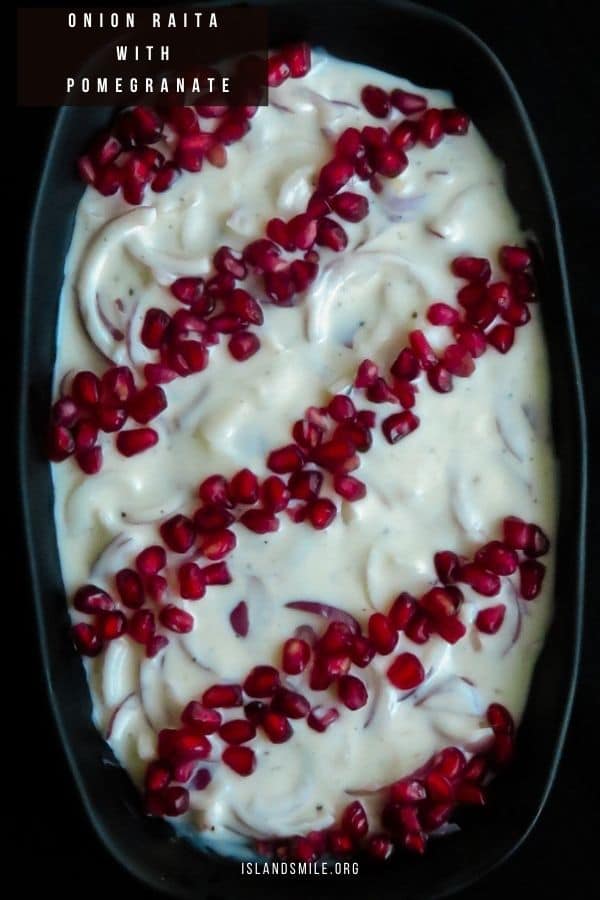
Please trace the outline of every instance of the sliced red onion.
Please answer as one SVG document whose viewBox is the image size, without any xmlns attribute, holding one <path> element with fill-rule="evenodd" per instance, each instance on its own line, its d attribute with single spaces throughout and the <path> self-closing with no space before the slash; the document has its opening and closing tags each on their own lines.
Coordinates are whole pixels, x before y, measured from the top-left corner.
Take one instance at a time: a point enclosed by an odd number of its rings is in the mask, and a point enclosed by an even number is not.
<svg viewBox="0 0 600 900">
<path fill-rule="evenodd" d="M 339 621 L 345 623 L 355 635 L 360 631 L 360 626 L 357 620 L 353 616 L 337 607 L 317 601 L 303 600 L 287 602 L 285 606 L 292 609 L 314 614 L 333 621 Z"/>
</svg>

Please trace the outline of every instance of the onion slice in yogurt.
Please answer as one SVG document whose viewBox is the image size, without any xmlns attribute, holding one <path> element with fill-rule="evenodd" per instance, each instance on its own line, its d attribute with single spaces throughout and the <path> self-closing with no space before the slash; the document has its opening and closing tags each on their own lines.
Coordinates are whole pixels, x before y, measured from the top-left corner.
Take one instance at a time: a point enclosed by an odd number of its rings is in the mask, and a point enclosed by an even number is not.
<svg viewBox="0 0 600 900">
<path fill-rule="evenodd" d="M 352 615 L 337 607 L 322 602 L 306 600 L 298 600 L 286 603 L 285 606 L 288 608 L 314 614 L 333 621 L 340 621 L 347 625 L 354 634 L 359 633 L 360 629 L 359 623 Z"/>
</svg>

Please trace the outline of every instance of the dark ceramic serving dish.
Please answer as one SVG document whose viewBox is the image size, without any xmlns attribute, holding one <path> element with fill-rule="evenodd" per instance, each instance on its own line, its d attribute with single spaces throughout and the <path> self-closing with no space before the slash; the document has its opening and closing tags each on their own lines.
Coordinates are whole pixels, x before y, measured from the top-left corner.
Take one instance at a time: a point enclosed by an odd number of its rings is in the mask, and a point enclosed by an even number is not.
<svg viewBox="0 0 600 900">
<path fill-rule="evenodd" d="M 472 33 L 443 16 L 408 3 L 388 2 L 347 4 L 266 0 L 270 13 L 272 46 L 301 37 L 338 55 L 406 76 L 418 84 L 452 89 L 458 105 L 468 110 L 498 156 L 506 162 L 510 194 L 524 224 L 538 236 L 543 260 L 539 275 L 545 327 L 553 373 L 553 422 L 556 447 L 560 460 L 560 503 L 555 619 L 535 672 L 514 766 L 492 787 L 489 808 L 464 819 L 462 832 L 431 843 L 424 860 L 397 855 L 388 866 L 374 866 L 363 860 L 360 875 L 353 877 L 377 897 L 437 898 L 467 886 L 511 854 L 532 828 L 546 799 L 555 774 L 570 713 L 578 661 L 582 612 L 586 447 L 581 386 L 561 237 L 554 200 L 539 149 L 518 95 L 498 60 Z M 50 402 L 57 313 L 64 260 L 82 187 L 73 174 L 73 160 L 81 144 L 110 116 L 110 109 L 61 109 L 47 155 L 31 231 L 24 316 L 20 444 L 21 483 L 33 589 L 48 690 L 65 751 L 84 804 L 101 840 L 121 863 L 147 885 L 182 898 L 255 896 L 307 890 L 303 878 L 241 878 L 238 864 L 206 856 L 174 836 L 169 826 L 143 817 L 135 790 L 92 725 L 90 700 L 81 663 L 71 646 L 53 522 L 51 473 L 44 456 L 43 441 Z M 330 876 L 311 880 L 310 891 L 329 893 L 334 888 Z"/>
</svg>

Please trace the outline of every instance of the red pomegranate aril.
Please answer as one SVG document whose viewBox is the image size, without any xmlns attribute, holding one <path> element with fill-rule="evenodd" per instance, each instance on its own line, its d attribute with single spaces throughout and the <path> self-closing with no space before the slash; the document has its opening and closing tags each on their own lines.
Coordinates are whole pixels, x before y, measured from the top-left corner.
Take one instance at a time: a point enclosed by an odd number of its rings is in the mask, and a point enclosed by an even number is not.
<svg viewBox="0 0 600 900">
<path fill-rule="evenodd" d="M 330 684 L 341 676 L 346 675 L 350 668 L 351 662 L 349 655 L 346 653 L 334 653 L 318 660 L 318 663 L 315 667 L 315 677 L 318 681 L 322 676 L 324 682 Z"/>
<path fill-rule="evenodd" d="M 230 115 L 224 118 L 214 133 L 214 139 L 221 145 L 227 146 L 240 140 L 247 134 L 250 129 L 250 124 L 245 117 L 232 112 Z M 219 166 L 220 160 L 217 163 Z"/>
<path fill-rule="evenodd" d="M 118 192 L 122 184 L 123 176 L 123 170 L 114 165 L 110 165 L 98 172 L 95 182 L 96 189 L 104 196 L 112 196 Z"/>
<path fill-rule="evenodd" d="M 534 524 L 527 525 L 527 538 L 524 550 L 526 556 L 534 558 L 544 555 L 548 552 L 550 546 L 550 542 L 547 536 L 540 527 Z"/>
<path fill-rule="evenodd" d="M 328 655 L 338 653 L 348 653 L 352 644 L 353 634 L 350 628 L 345 622 L 337 621 L 333 621 L 328 626 L 323 635 L 318 642 L 317 647 L 319 653 Z"/>
<path fill-rule="evenodd" d="M 172 780 L 181 784 L 187 783 L 191 778 L 195 770 L 197 762 L 195 759 L 187 760 L 189 759 L 183 759 L 174 761 L 172 767 Z"/>
<path fill-rule="evenodd" d="M 426 98 L 420 95 L 408 92 L 401 89 L 394 89 L 390 95 L 390 100 L 393 106 L 405 115 L 411 115 L 422 112 L 427 108 L 427 102 Z"/>
<path fill-rule="evenodd" d="M 419 659 L 413 653 L 400 653 L 387 670 L 387 676 L 389 681 L 397 688 L 403 690 L 409 690 L 414 688 L 421 684 L 425 677 L 425 673 L 422 665 Z"/>
<path fill-rule="evenodd" d="M 335 668 L 335 660 L 333 665 L 329 667 L 325 665 L 325 659 L 316 658 L 311 670 L 309 680 L 309 686 L 312 690 L 319 691 L 327 690 L 339 673 L 331 672 L 329 668 Z M 347 665 L 349 669 L 349 660 L 347 657 Z"/>
<path fill-rule="evenodd" d="M 463 278 L 471 282 L 478 282 L 487 283 L 491 276 L 491 267 L 489 262 L 486 258 L 482 258 L 466 256 L 462 256 L 454 258 L 451 265 L 452 273 L 458 277 Z M 476 296 L 479 300 L 482 295 L 481 289 L 478 287 Z"/>
<path fill-rule="evenodd" d="M 284 481 L 276 475 L 267 477 L 261 487 L 261 499 L 265 508 L 271 512 L 280 512 L 286 508 L 289 502 L 291 495 L 289 490 Z"/>
<path fill-rule="evenodd" d="M 145 789 L 152 792 L 160 790 L 168 785 L 171 777 L 170 768 L 160 761 L 152 761 L 148 766 L 145 774 L 144 783 Z"/>
<path fill-rule="evenodd" d="M 313 528 L 320 530 L 326 529 L 334 520 L 337 512 L 335 504 L 327 498 L 320 498 L 311 502 L 308 509 L 308 518 Z"/>
<path fill-rule="evenodd" d="M 281 252 L 279 247 L 273 241 L 263 238 L 250 243 L 244 248 L 243 255 L 245 260 L 251 265 L 260 271 L 269 272 L 274 271 L 275 267 L 281 264 L 280 256 Z"/>
<path fill-rule="evenodd" d="M 271 703 L 271 707 L 274 711 L 292 719 L 298 719 L 305 718 L 310 711 L 310 703 L 302 694 L 285 688 L 279 688 L 274 695 Z"/>
<path fill-rule="evenodd" d="M 330 853 L 337 857 L 341 857 L 349 855 L 354 850 L 354 843 L 351 836 L 338 829 L 333 829 L 327 832 L 327 845 Z"/>
<path fill-rule="evenodd" d="M 545 572 L 545 566 L 533 558 L 522 562 L 519 567 L 520 594 L 526 600 L 533 600 L 538 596 L 541 590 Z"/>
<path fill-rule="evenodd" d="M 89 623 L 80 622 L 73 626 L 71 630 L 71 634 L 75 647 L 80 654 L 91 657 L 97 656 L 103 650 L 103 643 L 95 627 Z"/>
<path fill-rule="evenodd" d="M 440 551 L 434 555 L 434 564 L 438 577 L 443 584 L 450 584 L 454 579 L 454 575 L 459 564 L 459 560 L 457 555 L 451 551 Z"/>
<path fill-rule="evenodd" d="M 347 439 L 338 437 L 321 444 L 312 451 L 312 459 L 316 464 L 329 471 L 335 471 L 342 467 L 345 462 L 353 456 L 355 448 L 353 443 Z"/>
<path fill-rule="evenodd" d="M 497 351 L 503 354 L 507 353 L 511 348 L 514 342 L 515 333 L 514 328 L 511 324 L 504 324 L 502 323 L 495 326 L 487 335 L 488 343 L 492 345 Z"/>
<path fill-rule="evenodd" d="M 529 540 L 530 526 L 520 518 L 512 516 L 504 518 L 503 525 L 503 541 L 510 547 L 516 550 L 523 550 L 527 547 Z"/>
<path fill-rule="evenodd" d="M 354 173 L 354 168 L 351 162 L 345 159 L 339 158 L 335 158 L 322 168 L 319 174 L 318 185 L 318 189 L 328 197 L 338 192 L 350 179 Z"/>
<path fill-rule="evenodd" d="M 230 500 L 228 484 L 225 478 L 220 475 L 212 475 L 205 479 L 200 485 L 198 491 L 199 497 L 207 504 L 223 505 L 228 507 L 232 505 Z"/>
<path fill-rule="evenodd" d="M 315 191 L 310 198 L 307 205 L 306 212 L 312 219 L 320 220 L 330 212 L 331 212 L 331 204 L 330 199 L 327 198 L 319 192 Z"/>
<path fill-rule="evenodd" d="M 311 648 L 307 642 L 298 638 L 290 638 L 284 644 L 282 654 L 282 668 L 288 674 L 292 675 L 301 674 L 305 669 L 310 659 L 311 653 Z"/>
<path fill-rule="evenodd" d="M 281 218 L 274 218 L 268 221 L 266 228 L 266 233 L 268 238 L 286 250 L 291 251 L 295 249 L 294 243 L 290 236 L 286 223 Z"/>
<path fill-rule="evenodd" d="M 357 411 L 355 421 L 359 425 L 363 428 L 371 430 L 376 426 L 376 413 L 372 410 L 365 409 Z"/>
<path fill-rule="evenodd" d="M 130 115 L 135 125 L 137 142 L 141 143 L 150 144 L 159 140 L 163 130 L 163 123 L 160 117 L 155 110 L 150 107 L 144 106 L 137 106 L 130 111 Z"/>
<path fill-rule="evenodd" d="M 181 136 L 175 150 L 174 161 L 177 166 L 189 172 L 195 173 L 201 170 L 205 154 L 208 148 L 208 143 L 206 135 L 202 134 L 189 134 Z"/>
<path fill-rule="evenodd" d="M 186 516 L 179 514 L 169 519 L 160 526 L 160 533 L 163 540 L 170 549 L 179 553 L 184 553 L 188 551 L 192 545 L 195 537 L 195 529 L 192 521 Z"/>
<path fill-rule="evenodd" d="M 206 589 L 204 576 L 199 566 L 192 562 L 183 564 L 179 569 L 178 574 L 179 588 L 181 597 L 192 600 L 200 599 L 204 596 Z"/>
<path fill-rule="evenodd" d="M 131 205 L 139 205 L 142 203 L 145 190 L 145 183 L 129 177 L 124 179 L 123 184 L 123 196 L 127 203 Z"/>
<path fill-rule="evenodd" d="M 194 525 L 197 531 L 201 533 L 220 531 L 225 529 L 234 522 L 234 516 L 229 510 L 220 504 L 211 504 L 209 503 L 197 510 L 194 515 Z"/>
<path fill-rule="evenodd" d="M 350 710 L 356 710 L 363 707 L 366 703 L 368 698 L 368 693 L 365 684 L 355 676 L 345 674 L 338 681 L 338 695 L 341 702 Z"/>
<path fill-rule="evenodd" d="M 278 53 L 269 57 L 267 65 L 267 82 L 269 87 L 278 87 L 290 76 L 291 72 L 289 65 L 283 54 Z"/>
<path fill-rule="evenodd" d="M 427 317 L 431 324 L 438 325 L 451 325 L 458 321 L 459 315 L 458 310 L 442 302 L 438 302 L 431 305 L 427 311 Z"/>
<path fill-rule="evenodd" d="M 210 782 L 212 778 L 210 770 L 205 768 L 202 768 L 197 771 L 192 780 L 192 788 L 195 790 L 204 790 Z"/>
<path fill-rule="evenodd" d="M 366 843 L 366 851 L 370 857 L 380 862 L 384 862 L 390 858 L 394 850 L 394 846 L 390 838 L 386 835 L 382 833 L 377 833 L 369 836 Z"/>
<path fill-rule="evenodd" d="M 337 155 L 353 160 L 363 151 L 363 145 L 361 135 L 357 128 L 351 127 L 344 130 L 336 141 L 335 150 Z"/>
<path fill-rule="evenodd" d="M 431 634 L 431 627 L 427 616 L 423 613 L 417 611 L 411 618 L 404 630 L 407 637 L 415 643 L 420 644 L 426 643 Z"/>
<path fill-rule="evenodd" d="M 466 349 L 470 353 L 473 358 L 478 358 L 486 352 L 487 344 L 485 334 L 476 326 L 465 322 L 454 325 L 453 332 L 454 336 L 458 343 Z"/>
<path fill-rule="evenodd" d="M 419 418 L 408 410 L 394 414 L 386 418 L 382 424 L 382 429 L 387 441 L 391 444 L 394 444 L 414 431 L 419 425 Z"/>
<path fill-rule="evenodd" d="M 488 286 L 486 293 L 487 300 L 490 301 L 499 313 L 504 316 L 508 308 L 514 300 L 512 291 L 509 285 L 505 282 L 495 282 Z"/>
<path fill-rule="evenodd" d="M 366 390 L 367 397 L 371 402 L 378 403 L 383 403 L 387 402 L 392 403 L 397 403 L 397 397 L 383 377 L 378 377 Z"/>
<path fill-rule="evenodd" d="M 455 588 L 449 588 L 433 587 L 420 598 L 419 604 L 432 618 L 437 619 L 455 615 L 462 600 L 462 596 L 459 591 L 457 596 L 453 593 Z"/>
<path fill-rule="evenodd" d="M 236 684 L 218 684 L 210 687 L 202 694 L 202 703 L 205 707 L 212 708 L 229 708 L 241 706 L 243 703 L 241 686 Z"/>
<path fill-rule="evenodd" d="M 432 802 L 447 802 L 452 799 L 454 792 L 453 787 L 449 779 L 441 773 L 434 770 L 428 773 L 425 777 L 425 784 L 428 796 Z"/>
<path fill-rule="evenodd" d="M 257 476 L 250 470 L 246 468 L 236 473 L 232 478 L 229 485 L 229 495 L 232 501 L 236 504 L 253 504 L 258 500 L 259 494 L 259 486 Z"/>
<path fill-rule="evenodd" d="M 144 588 L 140 577 L 137 572 L 131 569 L 126 568 L 117 572 L 115 578 L 116 585 L 121 601 L 126 608 L 136 609 L 142 606 L 144 602 Z"/>
<path fill-rule="evenodd" d="M 216 561 L 222 559 L 231 552 L 235 548 L 237 541 L 235 534 L 230 529 L 225 529 L 215 532 L 211 532 L 202 536 L 199 542 L 199 547 L 202 554 L 208 559 L 212 561 Z"/>
<path fill-rule="evenodd" d="M 511 735 L 514 731 L 514 721 L 508 709 L 501 704 L 497 703 L 493 703 L 488 706 L 486 713 L 487 720 L 495 733 L 499 733 Z"/>
<path fill-rule="evenodd" d="M 382 655 L 387 655 L 392 652 L 398 641 L 398 635 L 397 631 L 388 618 L 381 613 L 378 612 L 371 615 L 368 622 L 368 632 L 370 640 L 378 653 Z"/>
<path fill-rule="evenodd" d="M 125 633 L 127 626 L 127 621 L 123 613 L 119 611 L 114 611 L 105 613 L 98 617 L 97 627 L 100 638 L 105 641 L 110 641 L 119 638 Z"/>
<path fill-rule="evenodd" d="M 132 373 L 128 367 L 113 367 L 105 372 L 101 379 L 100 391 L 101 403 L 116 407 L 120 407 L 127 403 L 133 396 L 135 392 L 135 386 Z"/>
<path fill-rule="evenodd" d="M 146 658 L 153 658 L 169 644 L 169 640 L 166 636 L 158 634 L 151 637 L 146 646 Z"/>
<path fill-rule="evenodd" d="M 206 758 L 210 753 L 211 745 L 207 737 L 190 727 L 178 729 L 164 729 L 159 732 L 158 739 L 158 753 L 161 758 L 176 762 L 180 762 Z"/>
<path fill-rule="evenodd" d="M 344 220 L 355 223 L 361 221 L 368 215 L 369 209 L 369 204 L 367 198 L 362 195 L 351 192 L 343 192 L 332 198 L 331 204 L 334 211 Z"/>
<path fill-rule="evenodd" d="M 516 571 L 518 564 L 518 557 L 514 550 L 499 541 L 492 541 L 478 550 L 475 557 L 475 561 L 481 563 L 485 568 L 498 575 L 508 575 L 512 574 Z"/>
<path fill-rule="evenodd" d="M 317 859 L 317 851 L 309 840 L 303 837 L 294 837 L 290 844 L 290 851 L 292 859 L 304 863 L 311 863 Z"/>
<path fill-rule="evenodd" d="M 402 592 L 394 601 L 388 614 L 388 618 L 393 627 L 398 631 L 403 631 L 414 616 L 416 609 L 416 600 L 412 595 L 407 592 Z"/>
<path fill-rule="evenodd" d="M 318 272 L 318 265 L 311 260 L 303 259 L 305 260 L 294 260 L 290 266 L 290 274 L 295 290 L 300 293 L 305 291 L 314 280 Z"/>
<path fill-rule="evenodd" d="M 260 725 L 260 723 L 265 712 L 268 707 L 266 703 L 256 700 L 248 702 L 244 707 L 244 713 L 247 719 L 256 726 Z"/>
<path fill-rule="evenodd" d="M 467 782 L 478 782 L 482 780 L 486 773 L 488 768 L 487 762 L 484 756 L 480 755 L 475 755 L 469 760 L 464 769 L 463 776 L 463 780 Z"/>
<path fill-rule="evenodd" d="M 304 212 L 290 219 L 287 224 L 287 229 L 290 239 L 296 248 L 303 250 L 308 250 L 315 242 L 317 235 L 317 222 Z"/>
<path fill-rule="evenodd" d="M 145 577 L 144 582 L 146 593 L 149 599 L 158 604 L 162 603 L 166 597 L 168 588 L 168 584 L 165 578 L 158 574 L 153 574 Z"/>
<path fill-rule="evenodd" d="M 167 161 L 158 170 L 151 182 L 151 187 L 154 192 L 161 193 L 165 192 L 170 189 L 175 182 L 181 175 L 181 170 L 173 161 Z"/>
<path fill-rule="evenodd" d="M 260 724 L 271 742 L 277 744 L 283 743 L 290 739 L 293 734 L 293 730 L 287 718 L 284 716 L 271 710 L 267 710 L 262 717 Z"/>
<path fill-rule="evenodd" d="M 463 286 L 457 293 L 457 302 L 467 311 L 474 309 L 485 300 L 487 295 L 484 282 L 476 281 Z M 486 307 L 490 314 L 496 311 L 495 304 L 490 301 Z"/>
<path fill-rule="evenodd" d="M 245 511 L 240 517 L 239 521 L 249 530 L 259 534 L 263 534 L 278 531 L 280 524 L 279 519 L 268 510 L 259 508 L 253 508 Z"/>
<path fill-rule="evenodd" d="M 502 767 L 509 763 L 513 758 L 515 749 L 513 736 L 503 733 L 496 733 L 493 745 L 490 754 L 491 759 L 495 767 Z"/>
<path fill-rule="evenodd" d="M 146 424 L 160 414 L 167 406 L 167 401 L 165 393 L 161 387 L 154 385 L 150 385 L 137 392 L 128 405 L 128 411 L 132 417 L 136 421 L 141 424 Z"/>
<path fill-rule="evenodd" d="M 133 615 L 129 621 L 128 626 L 128 635 L 135 641 L 143 645 L 147 644 L 154 635 L 155 629 L 155 619 L 153 613 L 146 609 L 138 609 Z"/>
<path fill-rule="evenodd" d="M 376 381 L 379 376 L 379 370 L 377 365 L 372 361 L 368 359 L 364 359 L 360 364 L 357 370 L 357 374 L 354 383 L 355 387 L 360 388 L 364 388 L 372 386 Z"/>
<path fill-rule="evenodd" d="M 305 419 L 295 421 L 292 431 L 292 435 L 296 443 L 308 450 L 313 449 L 321 443 L 323 435 L 323 428 L 316 424 Z"/>
<path fill-rule="evenodd" d="M 300 42 L 283 48 L 282 53 L 289 66 L 290 77 L 294 78 L 298 78 L 302 77 L 308 73 L 311 67 L 311 52 L 310 45 L 304 42 Z"/>
<path fill-rule="evenodd" d="M 146 364 L 144 367 L 144 374 L 147 381 L 152 384 L 163 384 L 168 383 L 178 377 L 178 373 L 167 366 L 160 364 Z"/>
<path fill-rule="evenodd" d="M 453 388 L 453 378 L 450 372 L 440 364 L 439 364 L 431 369 L 427 370 L 427 379 L 431 387 L 438 393 L 445 393 L 450 392 Z"/>
<path fill-rule="evenodd" d="M 227 743 L 233 745 L 238 745 L 243 744 L 253 739 L 256 734 L 256 729 L 255 725 L 246 719 L 229 720 L 221 726 L 219 730 L 219 736 Z"/>
<path fill-rule="evenodd" d="M 241 256 L 237 254 L 229 246 L 221 246 L 216 252 L 213 257 L 213 264 L 218 272 L 231 274 L 234 278 L 240 280 L 246 277 L 247 272 L 247 268 Z"/>
<path fill-rule="evenodd" d="M 151 349 L 158 349 L 163 342 L 167 333 L 171 320 L 170 316 L 162 309 L 152 308 L 147 311 L 142 328 L 141 335 L 142 344 Z"/>
<path fill-rule="evenodd" d="M 528 323 L 531 318 L 531 314 L 527 305 L 516 300 L 512 300 L 505 309 L 500 312 L 503 320 L 517 327 L 521 327 Z"/>
<path fill-rule="evenodd" d="M 342 226 L 334 220 L 325 216 L 318 221 L 316 241 L 318 245 L 327 247 L 335 252 L 339 252 L 345 249 L 348 243 L 348 238 L 346 233 Z"/>
<path fill-rule="evenodd" d="M 511 274 L 510 284 L 516 299 L 523 303 L 531 303 L 537 300 L 535 284 L 532 277 L 525 272 L 515 272 Z"/>
<path fill-rule="evenodd" d="M 189 793 L 184 787 L 178 786 L 170 786 L 159 792 L 159 798 L 161 813 L 165 816 L 175 817 L 183 814 L 189 809 Z"/>
<path fill-rule="evenodd" d="M 371 661 L 376 653 L 375 648 L 369 639 L 361 635 L 355 635 L 352 640 L 350 651 L 351 662 L 360 668 L 365 668 Z"/>
<path fill-rule="evenodd" d="M 355 502 L 365 497 L 367 492 L 366 487 L 363 482 L 353 476 L 336 473 L 334 476 L 334 490 L 344 499 L 350 502 Z"/>
<path fill-rule="evenodd" d="M 427 147 L 432 148 L 439 144 L 444 135 L 444 130 L 442 113 L 439 109 L 429 108 L 423 115 L 419 121 L 419 138 Z"/>
<path fill-rule="evenodd" d="M 503 624 L 506 610 L 504 604 L 500 604 L 495 606 L 486 608 L 479 611 L 475 620 L 475 624 L 480 632 L 491 635 L 496 634 Z"/>
<path fill-rule="evenodd" d="M 267 459 L 267 467 L 277 474 L 291 473 L 296 471 L 301 468 L 304 462 L 304 456 L 300 448 L 295 444 L 290 444 L 270 452 Z"/>
<path fill-rule="evenodd" d="M 73 607 L 80 612 L 88 614 L 93 614 L 107 612 L 113 610 L 115 605 L 113 600 L 107 592 L 92 584 L 88 584 L 79 588 L 76 592 L 73 599 Z"/>
<path fill-rule="evenodd" d="M 391 784 L 389 792 L 390 801 L 403 805 L 409 805 L 419 803 L 427 797 L 427 792 L 422 782 L 417 779 L 406 778 Z"/>
<path fill-rule="evenodd" d="M 500 592 L 500 579 L 496 574 L 485 569 L 482 565 L 475 563 L 466 563 L 459 566 L 456 575 L 456 580 L 468 584 L 478 593 L 484 596 L 494 596 Z"/>
<path fill-rule="evenodd" d="M 404 151 L 388 147 L 373 150 L 372 159 L 374 168 L 376 172 L 386 177 L 391 178 L 396 177 L 402 173 L 408 166 L 408 159 Z"/>
<path fill-rule="evenodd" d="M 307 719 L 307 725 L 314 730 L 321 733 L 325 732 L 339 717 L 339 713 L 334 707 L 326 708 L 322 706 L 316 706 L 311 711 Z"/>
<path fill-rule="evenodd" d="M 444 132 L 450 135 L 465 135 L 468 131 L 470 123 L 470 119 L 467 114 L 460 110 L 452 108 L 442 109 L 442 120 Z"/>
<path fill-rule="evenodd" d="M 265 291 L 267 295 L 275 305 L 286 306 L 290 306 L 293 304 L 294 286 L 292 282 L 290 270 L 267 272 L 264 278 Z"/>
<path fill-rule="evenodd" d="M 372 85 L 366 85 L 361 92 L 361 101 L 369 113 L 377 118 L 384 118 L 389 114 L 390 108 L 390 98 L 386 91 L 379 87 Z"/>
<path fill-rule="evenodd" d="M 204 282 L 202 278 L 188 277 L 182 277 L 173 282 L 170 287 L 170 291 L 176 299 L 187 305 L 192 305 L 201 299 L 204 289 Z"/>
<path fill-rule="evenodd" d="M 75 455 L 76 460 L 81 470 L 88 475 L 93 475 L 98 473 L 102 466 L 103 458 L 102 449 L 98 446 L 94 446 L 78 450 L 77 448 Z"/>
<path fill-rule="evenodd" d="M 416 330 L 409 333 L 409 339 L 413 353 L 417 359 L 421 367 L 426 370 L 438 364 L 438 359 L 422 331 Z"/>
<path fill-rule="evenodd" d="M 486 798 L 483 789 L 468 781 L 464 781 L 456 787 L 455 799 L 459 804 L 484 806 L 486 802 Z"/>
<path fill-rule="evenodd" d="M 447 616 L 449 617 L 435 619 L 432 623 L 432 629 L 448 643 L 453 644 L 457 643 L 466 633 L 466 626 L 455 616 Z"/>
<path fill-rule="evenodd" d="M 100 396 L 100 380 L 93 372 L 87 371 L 80 371 L 74 377 L 71 390 L 75 403 L 84 406 L 94 406 L 99 402 Z"/>
<path fill-rule="evenodd" d="M 341 825 L 344 832 L 357 840 L 365 836 L 368 832 L 368 821 L 366 812 L 360 801 L 354 801 L 346 807 L 342 815 Z"/>
<path fill-rule="evenodd" d="M 274 667 L 265 665 L 259 665 L 252 669 L 244 681 L 243 688 L 246 694 L 253 698 L 263 698 L 272 696 L 280 684 L 279 673 Z"/>
<path fill-rule="evenodd" d="M 402 840 L 403 847 L 408 851 L 422 856 L 425 853 L 427 841 L 427 835 L 421 831 L 416 831 L 405 834 Z"/>
<path fill-rule="evenodd" d="M 444 367 L 453 375 L 460 377 L 469 377 L 475 369 L 475 364 L 471 355 L 465 347 L 459 344 L 451 344 L 444 350 L 442 358 Z"/>
<path fill-rule="evenodd" d="M 139 429 L 133 429 L 119 433 L 116 439 L 116 444 L 117 448 L 122 455 L 126 457 L 131 457 L 147 450 L 154 446 L 158 443 L 158 434 L 153 428 L 141 428 Z"/>
<path fill-rule="evenodd" d="M 499 255 L 499 261 L 501 266 L 505 271 L 510 273 L 517 272 L 522 272 L 530 266 L 532 262 L 531 255 L 527 249 L 516 246 L 505 245 L 500 248 Z"/>
<path fill-rule="evenodd" d="M 259 303 L 246 291 L 242 289 L 235 289 L 225 300 L 227 311 L 245 322 L 255 325 L 259 325 L 263 324 L 264 318 L 263 312 Z"/>
<path fill-rule="evenodd" d="M 198 701 L 193 700 L 188 703 L 181 714 L 181 721 L 190 726 L 199 734 L 209 735 L 217 731 L 222 723 L 222 716 L 214 709 L 208 708 L 204 706 Z"/>
</svg>

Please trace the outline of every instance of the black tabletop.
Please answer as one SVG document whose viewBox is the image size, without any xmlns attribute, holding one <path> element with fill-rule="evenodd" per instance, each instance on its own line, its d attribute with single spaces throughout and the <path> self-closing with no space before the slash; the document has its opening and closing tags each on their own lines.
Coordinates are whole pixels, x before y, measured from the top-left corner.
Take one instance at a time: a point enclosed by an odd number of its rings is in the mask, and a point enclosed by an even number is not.
<svg viewBox="0 0 600 900">
<path fill-rule="evenodd" d="M 556 194 L 565 239 L 578 337 L 585 377 L 588 411 L 597 410 L 600 393 L 599 355 L 600 315 L 600 282 L 596 271 L 600 214 L 598 126 L 600 82 L 590 3 L 579 0 L 438 0 L 423 4 L 448 13 L 474 30 L 498 54 L 516 83 L 537 133 Z M 43 879 L 48 892 L 59 891 L 64 898 L 95 897 L 117 892 L 129 898 L 148 897 L 151 893 L 126 874 L 101 846 L 84 813 L 57 740 L 41 678 L 35 632 L 26 590 L 27 576 L 22 555 L 15 554 L 17 595 L 2 599 L 6 605 L 18 603 L 19 626 L 24 655 L 19 654 L 19 683 L 23 676 L 14 725 L 18 740 L 8 736 L 12 756 L 18 756 L 17 793 L 14 809 L 5 801 L 2 809 L 13 834 L 13 849 L 31 859 L 31 866 L 18 865 L 18 877 L 23 890 Z M 595 882 L 595 862 L 591 852 L 593 834 L 598 832 L 598 788 L 600 668 L 593 635 L 598 635 L 600 580 L 594 552 L 600 544 L 598 485 L 593 475 L 598 446 L 591 436 L 592 492 L 590 499 L 590 562 L 587 617 L 582 668 L 574 713 L 557 782 L 538 825 L 523 847 L 500 869 L 461 895 L 461 900 L 507 898 L 513 891 L 532 886 L 543 897 L 584 897 Z M 25 226 L 52 116 L 46 110 L 18 110 L 20 193 Z M 3 308 L 14 302 L 5 295 Z M 15 810 L 20 821 L 13 830 Z"/>
</svg>

